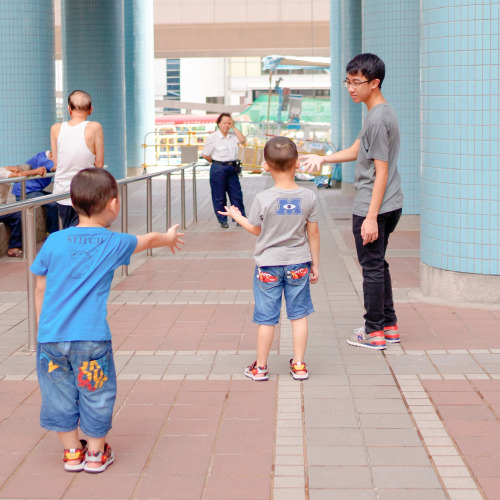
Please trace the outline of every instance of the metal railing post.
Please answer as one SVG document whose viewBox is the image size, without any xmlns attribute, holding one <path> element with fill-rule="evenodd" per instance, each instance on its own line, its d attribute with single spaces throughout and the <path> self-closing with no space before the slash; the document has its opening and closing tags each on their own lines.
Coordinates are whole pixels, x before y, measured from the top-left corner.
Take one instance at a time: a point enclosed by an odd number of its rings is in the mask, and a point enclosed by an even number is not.
<svg viewBox="0 0 500 500">
<path fill-rule="evenodd" d="M 23 210 L 21 213 L 22 236 L 23 259 L 27 259 L 26 258 L 27 234 L 26 229 L 27 222 L 26 217 L 26 211 Z M 22 180 L 21 183 L 21 201 L 27 200 L 26 199 L 26 184 L 24 180 Z"/>
<path fill-rule="evenodd" d="M 146 232 L 148 233 L 152 232 L 152 178 L 147 178 L 147 201 L 146 199 L 147 205 L 147 228 Z M 147 252 L 147 256 L 151 256 L 153 255 L 152 250 L 153 249 L 148 249 Z"/>
<path fill-rule="evenodd" d="M 120 185 L 121 205 L 121 229 L 122 233 L 128 233 L 128 209 L 127 188 L 128 188 L 127 184 Z M 128 275 L 128 265 L 122 265 L 122 276 L 127 277 Z"/>
<path fill-rule="evenodd" d="M 185 204 L 185 171 L 183 168 L 181 171 L 181 229 L 186 229 L 186 223 Z"/>
<path fill-rule="evenodd" d="M 197 222 L 198 221 L 197 216 L 197 198 L 196 177 L 196 163 L 194 163 L 192 168 L 193 182 L 193 222 Z"/>
<path fill-rule="evenodd" d="M 172 223 L 171 214 L 171 174 L 167 172 L 166 177 L 166 210 L 167 230 L 171 227 Z"/>
<path fill-rule="evenodd" d="M 26 254 L 27 274 L 28 308 L 28 350 L 32 351 L 36 350 L 37 332 L 37 322 L 35 296 L 36 278 L 34 274 L 29 269 L 35 258 L 36 252 L 35 216 L 35 210 L 34 206 L 32 206 L 25 210 L 24 209 L 26 224 L 26 245 L 24 248 Z"/>
</svg>

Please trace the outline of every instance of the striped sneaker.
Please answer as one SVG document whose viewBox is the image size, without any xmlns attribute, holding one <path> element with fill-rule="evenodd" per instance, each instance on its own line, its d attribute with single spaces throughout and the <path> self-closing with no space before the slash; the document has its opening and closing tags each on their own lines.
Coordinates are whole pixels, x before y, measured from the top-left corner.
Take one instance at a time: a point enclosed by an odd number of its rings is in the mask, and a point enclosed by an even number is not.
<svg viewBox="0 0 500 500">
<path fill-rule="evenodd" d="M 398 326 L 397 324 L 396 324 L 392 326 L 388 326 L 384 327 L 384 334 L 386 342 L 391 343 L 399 343 L 400 341 L 400 336 Z"/>
<path fill-rule="evenodd" d="M 380 350 L 386 349 L 386 342 L 383 331 L 378 331 L 367 334 L 364 326 L 354 330 L 353 334 L 347 338 L 347 343 L 354 346 L 362 347 L 371 349 Z"/>
</svg>

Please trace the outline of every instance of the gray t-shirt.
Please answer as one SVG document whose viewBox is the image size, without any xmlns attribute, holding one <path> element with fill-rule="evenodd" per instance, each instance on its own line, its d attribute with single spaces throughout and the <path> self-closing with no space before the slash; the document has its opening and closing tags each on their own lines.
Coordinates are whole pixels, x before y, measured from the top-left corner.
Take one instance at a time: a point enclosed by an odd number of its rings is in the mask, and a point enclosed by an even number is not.
<svg viewBox="0 0 500 500">
<path fill-rule="evenodd" d="M 273 266 L 298 264 L 311 261 L 311 254 L 306 232 L 307 222 L 318 222 L 318 207 L 316 195 L 313 191 L 300 187 L 294 190 L 284 190 L 273 187 L 262 192 L 258 193 L 251 208 L 248 219 L 252 225 L 261 226 L 261 233 L 257 240 L 254 255 L 257 266 Z"/>
<path fill-rule="evenodd" d="M 400 146 L 399 124 L 393 108 L 387 102 L 374 106 L 367 114 L 358 137 L 360 141 L 355 174 L 355 183 L 356 193 L 354 199 L 353 214 L 364 217 L 367 215 L 372 196 L 373 185 L 375 180 L 375 170 L 374 159 L 388 162 L 388 178 L 384 197 L 379 211 L 380 215 L 403 207 L 403 194 L 401 188 L 401 181 L 397 167 L 397 163 Z"/>
</svg>

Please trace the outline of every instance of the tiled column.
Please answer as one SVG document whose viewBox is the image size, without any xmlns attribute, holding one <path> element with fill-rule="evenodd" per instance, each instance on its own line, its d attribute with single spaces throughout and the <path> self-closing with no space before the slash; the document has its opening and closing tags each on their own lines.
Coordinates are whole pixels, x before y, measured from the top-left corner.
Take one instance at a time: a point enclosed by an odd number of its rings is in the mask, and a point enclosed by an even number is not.
<svg viewBox="0 0 500 500">
<path fill-rule="evenodd" d="M 330 96 L 331 108 L 331 140 L 338 149 L 341 145 L 341 118 L 342 114 L 341 103 L 341 93 L 342 89 L 340 83 L 342 79 L 343 71 L 341 64 L 341 0 L 330 0 L 330 50 L 331 64 L 330 68 L 331 84 Z"/>
<path fill-rule="evenodd" d="M 123 0 L 61 0 L 62 21 L 63 85 L 64 99 L 74 90 L 79 89 L 91 94 L 94 111 L 90 119 L 101 123 L 104 131 L 105 163 L 110 171 L 118 180 L 126 176 L 125 104 L 124 37 L 124 13 Z"/>
<path fill-rule="evenodd" d="M 419 0 L 363 0 L 362 17 L 362 42 L 363 52 L 376 53 L 386 64 L 386 75 L 382 87 L 383 94 L 396 111 L 400 125 L 401 145 L 398 163 L 405 198 L 403 210 L 403 214 L 418 214 L 420 210 L 420 88 L 419 61 L 420 54 L 419 37 Z"/>
<path fill-rule="evenodd" d="M 422 179 L 421 254 L 421 289 L 424 294 L 461 302 L 500 303 L 500 142 L 499 27 L 499 4 L 497 0 L 486 0 L 476 5 L 448 1 L 422 0 L 421 5 Z"/>
<path fill-rule="evenodd" d="M 155 78 L 154 73 L 154 33 L 153 0 L 125 0 L 125 61 L 126 99 L 127 105 L 126 114 L 127 156 L 127 167 L 140 167 L 144 161 L 142 145 L 146 133 L 154 131 L 155 100 L 154 87 Z"/>
<path fill-rule="evenodd" d="M 55 121 L 55 94 L 54 45 L 54 16 L 52 0 L 40 0 L 36 2 L 25 0 L 4 0 L 0 4 L 0 165 L 15 165 L 24 162 L 38 152 L 50 149 L 50 128 Z"/>
<path fill-rule="evenodd" d="M 358 54 L 362 52 L 361 35 L 361 0 L 341 0 L 341 65 L 344 76 L 346 66 L 349 61 Z M 341 94 L 342 122 L 342 137 L 341 146 L 343 149 L 352 145 L 356 139 L 362 125 L 362 106 L 353 102 L 346 88 Z M 354 182 L 355 162 L 350 162 L 342 164 L 342 191 L 352 191 Z"/>
</svg>

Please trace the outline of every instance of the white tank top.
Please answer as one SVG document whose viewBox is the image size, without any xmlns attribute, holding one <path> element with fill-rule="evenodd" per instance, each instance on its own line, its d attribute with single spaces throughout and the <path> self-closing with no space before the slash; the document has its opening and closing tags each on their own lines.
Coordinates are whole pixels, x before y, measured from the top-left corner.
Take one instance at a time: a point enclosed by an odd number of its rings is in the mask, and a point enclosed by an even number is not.
<svg viewBox="0 0 500 500">
<path fill-rule="evenodd" d="M 59 135 L 57 141 L 57 166 L 54 184 L 53 194 L 59 194 L 69 192 L 71 180 L 80 171 L 86 168 L 90 168 L 95 166 L 95 155 L 91 153 L 86 144 L 84 134 L 88 121 L 85 121 L 75 126 L 71 126 L 66 122 L 62 123 Z M 71 200 L 68 198 L 57 202 L 63 205 L 71 205 Z"/>
</svg>

